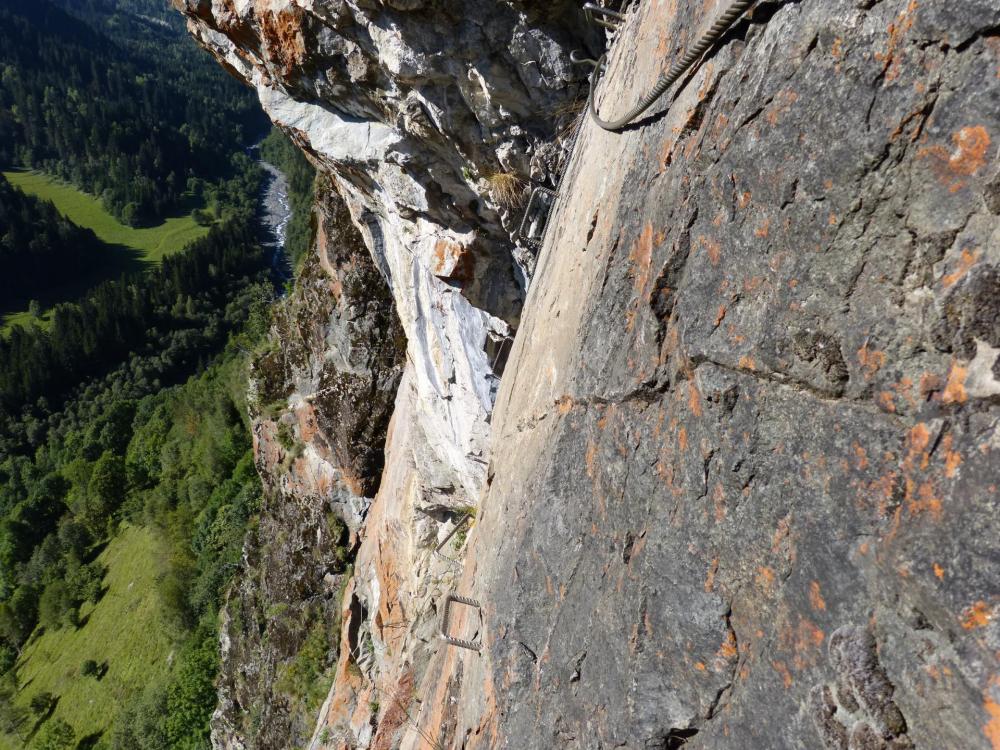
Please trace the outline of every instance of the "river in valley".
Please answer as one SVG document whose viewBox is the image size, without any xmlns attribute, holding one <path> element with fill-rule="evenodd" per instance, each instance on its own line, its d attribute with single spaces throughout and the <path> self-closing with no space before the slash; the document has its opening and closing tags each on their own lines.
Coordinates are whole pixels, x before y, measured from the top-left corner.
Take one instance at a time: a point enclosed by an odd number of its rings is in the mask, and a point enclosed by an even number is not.
<svg viewBox="0 0 1000 750">
<path fill-rule="evenodd" d="M 258 163 L 266 173 L 265 181 L 260 200 L 260 217 L 265 233 L 264 245 L 270 256 L 272 272 L 276 282 L 281 286 L 292 277 L 292 266 L 285 249 L 288 224 L 292 215 L 292 210 L 290 205 L 288 180 L 282 171 L 268 162 L 258 159 Z"/>
</svg>

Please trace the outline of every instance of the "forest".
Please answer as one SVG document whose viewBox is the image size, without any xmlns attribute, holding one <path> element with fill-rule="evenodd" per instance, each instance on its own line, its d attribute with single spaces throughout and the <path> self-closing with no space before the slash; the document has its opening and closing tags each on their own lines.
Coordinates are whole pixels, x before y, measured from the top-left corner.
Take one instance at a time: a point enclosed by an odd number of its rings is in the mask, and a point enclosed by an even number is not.
<svg viewBox="0 0 1000 750">
<path fill-rule="evenodd" d="M 217 71 L 203 55 L 192 55 L 191 42 L 179 31 L 124 14 L 111 15 L 114 4 L 91 1 L 78 10 L 91 22 L 105 26 L 114 18 L 111 38 L 51 3 L 0 0 L 0 165 L 29 167 L 52 173 L 101 198 L 108 211 L 130 226 L 150 224 L 202 197 L 206 183 L 218 182 L 230 172 L 230 151 L 264 130 L 265 122 L 251 93 Z"/>
<path fill-rule="evenodd" d="M 158 0 L 98 0 L 22 3 L 0 0 L 0 166 L 38 168 L 98 197 L 123 222 L 141 226 L 198 203 L 210 210 L 208 234 L 145 270 L 110 278 L 52 309 L 48 326 L 15 326 L 0 338 L 0 750 L 207 748 L 218 664 L 219 611 L 261 501 L 261 485 L 254 466 L 246 404 L 247 362 L 266 339 L 275 292 L 256 214 L 262 174 L 246 150 L 264 131 L 255 99 L 202 55 Z M 91 267 L 107 249 L 94 234 L 71 223 L 49 203 L 26 195 L 0 179 L 0 302 L 31 293 Z M 291 235 L 301 254 L 310 241 L 311 168 L 284 137 L 272 136 L 265 147 L 268 157 L 289 171 L 294 209 Z M 136 642 L 121 637 L 131 627 Z"/>
</svg>

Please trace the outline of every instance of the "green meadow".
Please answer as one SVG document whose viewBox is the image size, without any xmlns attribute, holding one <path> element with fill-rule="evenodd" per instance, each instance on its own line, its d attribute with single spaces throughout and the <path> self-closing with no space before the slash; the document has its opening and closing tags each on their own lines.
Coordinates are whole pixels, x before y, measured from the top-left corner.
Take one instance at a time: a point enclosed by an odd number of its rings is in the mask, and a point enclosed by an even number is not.
<svg viewBox="0 0 1000 750">
<path fill-rule="evenodd" d="M 34 696 L 48 691 L 59 700 L 47 722 L 60 717 L 74 728 L 78 740 L 94 739 L 111 725 L 123 697 L 139 695 L 145 685 L 169 670 L 172 645 L 156 592 L 156 575 L 163 567 L 164 548 L 152 531 L 130 526 L 112 540 L 97 559 L 108 569 L 104 583 L 105 593 L 96 605 L 85 604 L 81 609 L 81 628 L 67 627 L 45 632 L 29 641 L 17 663 L 16 672 L 21 689 L 16 704 L 27 707 Z M 0 750 L 20 750 L 31 738 L 0 735 Z M 88 676 L 81 675 L 81 666 L 88 659 L 100 664 L 103 674 Z M 33 730 L 33 720 L 27 724 L 27 731 Z"/>
<path fill-rule="evenodd" d="M 0 309 L 0 330 L 6 330 L 17 324 L 26 326 L 34 322 L 44 327 L 47 323 L 48 309 L 57 303 L 79 297 L 90 287 L 107 278 L 113 278 L 125 272 L 139 270 L 160 262 L 166 256 L 183 248 L 186 244 L 207 234 L 208 228 L 197 224 L 191 214 L 168 218 L 159 226 L 136 228 L 124 225 L 105 210 L 98 199 L 61 180 L 39 172 L 27 171 L 6 171 L 2 174 L 11 183 L 26 193 L 52 202 L 60 212 L 77 225 L 91 229 L 108 247 L 108 262 L 70 285 L 55 286 L 40 301 L 46 312 L 41 319 L 35 319 L 27 313 L 27 300 L 20 300 L 15 308 Z"/>
</svg>

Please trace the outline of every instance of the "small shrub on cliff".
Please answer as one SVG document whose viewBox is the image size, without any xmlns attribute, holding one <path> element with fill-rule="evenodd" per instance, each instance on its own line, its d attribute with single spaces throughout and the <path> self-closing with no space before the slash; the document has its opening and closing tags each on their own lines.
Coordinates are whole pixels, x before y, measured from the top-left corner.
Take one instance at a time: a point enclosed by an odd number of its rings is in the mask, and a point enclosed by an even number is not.
<svg viewBox="0 0 1000 750">
<path fill-rule="evenodd" d="M 519 176 L 511 172 L 498 172 L 486 176 L 485 180 L 491 197 L 499 206 L 506 208 L 513 208 L 518 206 L 523 202 L 525 183 Z"/>
</svg>

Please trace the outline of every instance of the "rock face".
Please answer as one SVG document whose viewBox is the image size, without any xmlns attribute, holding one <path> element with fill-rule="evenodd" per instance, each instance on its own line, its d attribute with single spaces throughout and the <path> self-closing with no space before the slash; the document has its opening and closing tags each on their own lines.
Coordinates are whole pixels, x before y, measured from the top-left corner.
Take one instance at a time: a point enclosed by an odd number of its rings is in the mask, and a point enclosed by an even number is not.
<svg viewBox="0 0 1000 750">
<path fill-rule="evenodd" d="M 552 113 L 578 91 L 564 60 L 580 19 L 565 6 L 474 2 L 191 2 L 193 32 L 260 91 L 263 104 L 342 186 L 353 220 L 390 285 L 406 338 L 408 363 L 396 400 L 380 487 L 360 529 L 355 573 L 340 606 L 342 659 L 310 746 L 385 748 L 1000 748 L 1000 164 L 1000 7 L 991 0 L 813 0 L 761 3 L 640 124 L 619 135 L 583 126 L 522 311 L 504 221 L 477 175 L 493 160 L 518 176 L 550 179 L 560 168 Z M 727 4 L 721 0 L 635 0 L 611 53 L 599 103 L 604 114 L 626 111 Z M 435 641 L 435 604 L 451 587 L 483 604 L 454 611 L 452 630 L 483 643 L 478 654 Z M 480 508 L 459 568 L 431 554 L 467 504 Z M 485 379 L 485 340 L 507 334 L 518 327 L 499 392 Z M 504 143 L 522 137 L 529 164 L 503 164 Z M 512 71 L 539 70 L 538 78 L 503 88 Z"/>
<path fill-rule="evenodd" d="M 243 569 L 223 611 L 222 670 L 219 707 L 213 721 L 213 741 L 217 748 L 283 748 L 304 744 L 313 732 L 312 716 L 326 691 L 338 654 L 340 601 L 350 577 L 348 564 L 358 544 L 358 534 L 384 468 L 382 445 L 401 375 L 405 342 L 385 285 L 332 182 L 323 177 L 318 181 L 315 248 L 301 268 L 293 295 L 281 303 L 276 312 L 271 349 L 256 359 L 251 376 L 256 463 L 266 488 L 266 503 L 257 526 L 245 543 Z"/>
</svg>

